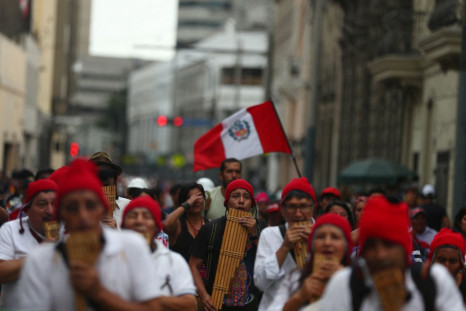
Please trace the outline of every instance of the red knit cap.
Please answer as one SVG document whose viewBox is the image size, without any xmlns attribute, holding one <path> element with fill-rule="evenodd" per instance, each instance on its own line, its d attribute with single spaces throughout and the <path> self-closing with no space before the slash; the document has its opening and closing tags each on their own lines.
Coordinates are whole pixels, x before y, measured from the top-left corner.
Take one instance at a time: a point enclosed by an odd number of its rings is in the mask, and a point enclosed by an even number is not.
<svg viewBox="0 0 466 311">
<path fill-rule="evenodd" d="M 321 197 L 325 195 L 332 195 L 340 199 L 341 198 L 341 194 L 339 190 L 337 188 L 331 187 L 326 187 L 328 188 L 324 188 L 321 193 Z"/>
<path fill-rule="evenodd" d="M 56 182 L 56 183 L 58 186 L 61 182 L 64 176 L 68 169 L 67 165 L 62 167 L 54 171 L 48 178 Z"/>
<path fill-rule="evenodd" d="M 149 196 L 143 196 L 135 199 L 130 202 L 125 208 L 122 215 L 122 220 L 121 227 L 125 229 L 125 220 L 127 213 L 136 208 L 146 208 L 152 215 L 155 221 L 157 228 L 157 233 L 162 230 L 162 215 L 160 207 L 158 203 L 153 199 Z"/>
<path fill-rule="evenodd" d="M 461 262 L 464 262 L 465 252 L 465 241 L 463 237 L 460 233 L 453 232 L 452 230 L 446 228 L 442 228 L 441 231 L 436 234 L 430 245 L 430 252 L 428 256 L 428 260 L 432 260 L 434 254 L 437 248 L 441 246 L 451 246 L 456 248 L 460 251 L 461 255 Z"/>
<path fill-rule="evenodd" d="M 411 262 L 412 242 L 409 232 L 410 224 L 408 213 L 408 207 L 406 203 L 391 203 L 383 196 L 375 196 L 368 199 L 364 212 L 360 220 L 360 231 L 359 240 L 361 248 L 361 254 L 363 254 L 365 243 L 369 238 L 378 238 L 399 244 L 404 248 L 406 255 L 406 262 L 409 266 Z"/>
<path fill-rule="evenodd" d="M 252 206 L 253 208 L 256 204 L 254 197 L 254 191 L 252 185 L 243 179 L 238 179 L 231 181 L 228 185 L 226 189 L 225 196 L 224 206 L 227 207 L 227 203 L 229 198 L 232 191 L 238 189 L 243 189 L 247 191 L 250 194 L 252 202 Z"/>
<path fill-rule="evenodd" d="M 314 239 L 314 235 L 318 228 L 324 225 L 332 225 L 337 227 L 341 229 L 344 235 L 347 245 L 347 250 L 345 258 L 346 265 L 350 265 L 350 258 L 353 247 L 353 244 L 351 236 L 351 227 L 347 219 L 337 214 L 332 214 L 328 213 L 323 215 L 318 218 L 313 227 L 308 239 L 308 250 L 312 252 L 312 246 Z"/>
<path fill-rule="evenodd" d="M 57 184 L 53 180 L 49 179 L 42 179 L 29 183 L 26 194 L 26 197 L 25 206 L 31 205 L 30 204 L 32 200 L 38 193 L 46 191 L 50 191 L 57 192 L 58 188 Z"/>
<path fill-rule="evenodd" d="M 314 202 L 314 206 L 316 207 L 317 206 L 317 202 L 314 189 L 305 176 L 300 178 L 296 178 L 292 180 L 286 185 L 282 191 L 281 198 L 281 204 L 285 200 L 289 192 L 293 190 L 298 190 L 303 192 L 306 193 L 311 196 L 311 197 Z"/>
<path fill-rule="evenodd" d="M 96 165 L 92 162 L 82 159 L 75 159 L 69 166 L 64 173 L 59 183 L 56 201 L 57 211 L 59 210 L 63 196 L 71 192 L 82 190 L 89 190 L 97 194 L 107 211 L 110 210 L 108 202 L 102 190 L 102 184 L 97 175 L 98 170 Z"/>
</svg>

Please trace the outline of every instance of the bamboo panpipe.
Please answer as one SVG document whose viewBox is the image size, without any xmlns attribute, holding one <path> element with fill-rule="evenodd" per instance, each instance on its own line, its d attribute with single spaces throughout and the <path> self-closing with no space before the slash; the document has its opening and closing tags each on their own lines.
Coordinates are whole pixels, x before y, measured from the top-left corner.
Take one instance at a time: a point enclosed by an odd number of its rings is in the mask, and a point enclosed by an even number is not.
<svg viewBox="0 0 466 311">
<path fill-rule="evenodd" d="M 212 302 L 217 310 L 221 310 L 225 295 L 228 294 L 231 281 L 235 274 L 236 270 L 244 256 L 244 251 L 247 243 L 248 233 L 247 229 L 240 224 L 239 223 L 239 219 L 244 216 L 252 216 L 251 213 L 235 209 L 229 209 L 227 217 L 227 220 L 222 242 L 218 264 L 212 292 Z"/>
<path fill-rule="evenodd" d="M 90 264 L 95 264 L 100 252 L 101 248 L 101 244 L 99 236 L 96 232 L 92 231 L 85 231 L 83 232 L 75 232 L 71 233 L 65 243 L 67 255 L 69 260 L 76 260 Z M 82 295 L 75 291 L 75 295 L 76 311 L 83 311 L 87 310 L 86 299 Z"/>
<path fill-rule="evenodd" d="M 383 270 L 372 276 L 379 297 L 384 311 L 400 311 L 402 308 L 406 300 L 406 290 L 404 284 L 404 279 L 403 272 L 399 269 L 394 268 L 392 269 L 387 269 Z"/>
<path fill-rule="evenodd" d="M 308 253 L 307 250 L 307 241 L 302 240 L 302 241 L 297 242 L 294 246 L 294 254 L 296 263 L 298 268 L 301 269 L 305 266 L 306 261 Z M 292 226 L 295 226 L 299 225 L 303 226 L 310 225 L 313 223 L 309 221 L 301 221 L 303 222 L 298 222 L 292 223 Z"/>
<path fill-rule="evenodd" d="M 113 217 L 113 211 L 115 210 L 116 204 L 116 186 L 114 185 L 109 185 L 111 186 L 106 186 L 102 187 L 104 194 L 106 197 L 110 207 L 109 216 L 112 217 Z"/>
<path fill-rule="evenodd" d="M 48 222 L 44 222 L 44 229 L 46 241 L 50 242 L 54 242 L 58 241 L 59 237 L 59 226 L 60 228 L 58 221 L 46 221 Z"/>
<path fill-rule="evenodd" d="M 313 273 L 319 271 L 322 265 L 326 262 L 339 262 L 338 258 L 334 257 L 330 257 L 323 254 L 315 253 L 313 255 Z M 311 304 L 318 300 L 321 297 L 317 296 L 311 296 L 309 303 Z"/>
</svg>

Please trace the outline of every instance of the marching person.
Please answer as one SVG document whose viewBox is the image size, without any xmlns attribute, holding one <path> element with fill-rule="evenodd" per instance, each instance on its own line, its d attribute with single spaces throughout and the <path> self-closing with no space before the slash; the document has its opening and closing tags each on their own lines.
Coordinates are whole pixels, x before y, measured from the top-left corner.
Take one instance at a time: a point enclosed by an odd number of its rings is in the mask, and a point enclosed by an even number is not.
<svg viewBox="0 0 466 311">
<path fill-rule="evenodd" d="M 197 290 L 198 295 L 202 302 L 206 311 L 214 311 L 215 307 L 212 302 L 211 298 L 214 282 L 216 275 L 220 271 L 219 260 L 221 247 L 227 220 L 226 215 L 208 223 L 203 226 L 199 232 L 194 242 L 192 249 L 192 254 L 189 263 Z M 240 264 L 231 280 L 228 296 L 223 301 L 223 305 L 222 310 L 226 311 L 231 310 L 257 310 L 259 299 L 259 293 L 254 284 L 253 276 L 254 262 L 256 254 L 257 245 L 257 241 L 260 231 L 257 220 L 251 216 L 244 216 L 239 219 L 240 224 L 247 229 L 248 235 L 247 243 Z M 250 212 L 252 208 L 256 204 L 254 198 L 253 188 L 249 183 L 242 179 L 236 179 L 228 184 L 226 189 L 224 205 L 227 210 L 236 209 Z M 204 262 L 207 266 L 206 277 L 205 284 L 203 281 L 199 269 Z"/>
<path fill-rule="evenodd" d="M 2 292 L 0 302 L 0 309 L 14 309 L 19 301 L 21 296 L 17 286 L 21 268 L 27 255 L 36 247 L 45 240 L 44 223 L 47 221 L 53 220 L 55 215 L 54 208 L 56 193 L 58 187 L 56 183 L 49 179 L 42 179 L 29 183 L 26 195 L 26 203 L 21 209 L 26 213 L 27 217 L 15 219 L 6 223 L 0 228 L 0 282 L 2 285 Z"/>
<path fill-rule="evenodd" d="M 97 165 L 98 169 L 98 176 L 103 186 L 108 186 L 117 185 L 117 180 L 118 176 L 122 173 L 122 168 L 113 162 L 109 155 L 106 152 L 100 151 L 95 153 L 91 156 L 89 160 Z M 113 212 L 113 217 L 105 216 L 102 222 L 109 227 L 115 229 L 120 227 L 121 220 L 121 216 L 122 212 L 130 200 L 118 196 L 118 190 L 116 194 L 115 210 Z"/>
<path fill-rule="evenodd" d="M 225 215 L 225 207 L 224 205 L 226 188 L 229 183 L 234 180 L 242 178 L 242 163 L 238 160 L 234 158 L 226 158 L 221 164 L 220 169 L 218 175 L 221 182 L 221 185 L 212 189 L 206 193 L 206 197 L 207 196 L 205 209 L 206 211 L 206 217 L 211 220 L 219 218 Z"/>
<path fill-rule="evenodd" d="M 297 268 L 293 250 L 296 243 L 307 240 L 312 228 L 312 224 L 306 225 L 295 225 L 299 222 L 313 222 L 312 216 L 316 205 L 316 201 L 314 189 L 305 177 L 294 179 L 283 188 L 281 199 L 281 212 L 287 224 L 281 226 L 269 227 L 262 232 L 258 247 L 254 270 L 254 277 L 255 283 L 259 289 L 263 291 L 263 297 L 260 303 L 259 310 L 282 310 L 287 298 L 276 294 L 281 291 L 286 275 Z"/>
<path fill-rule="evenodd" d="M 374 196 L 368 200 L 366 207 L 360 221 L 360 251 L 361 257 L 355 266 L 341 270 L 334 275 L 327 286 L 322 299 L 322 310 L 330 311 L 343 310 L 363 311 L 389 309 L 408 311 L 429 310 L 445 311 L 456 310 L 465 310 L 460 294 L 452 278 L 443 266 L 436 264 L 432 264 L 429 269 L 424 269 L 420 263 L 412 265 L 411 252 L 412 245 L 409 228 L 408 206 L 403 202 L 388 201 L 384 196 Z"/>
<path fill-rule="evenodd" d="M 157 202 L 148 196 L 143 196 L 135 199 L 128 204 L 123 212 L 122 223 L 122 228 L 132 230 L 140 233 L 148 239 L 147 241 L 152 252 L 152 260 L 156 273 L 154 278 L 157 283 L 157 287 L 161 292 L 161 297 L 156 299 L 162 310 L 173 311 L 184 311 L 195 310 L 196 304 L 195 295 L 196 291 L 188 264 L 181 255 L 167 249 L 160 240 L 154 239 L 163 226 L 161 220 L 162 216 L 160 208 Z"/>
<path fill-rule="evenodd" d="M 159 308 L 155 298 L 160 295 L 154 275 L 154 266 L 150 258 L 150 252 L 141 236 L 133 232 L 122 232 L 101 226 L 101 221 L 108 211 L 109 206 L 102 190 L 102 185 L 98 177 L 96 165 L 87 160 L 77 159 L 70 164 L 57 190 L 56 207 L 59 218 L 64 224 L 69 237 L 55 244 L 47 243 L 36 248 L 26 259 L 18 285 L 18 290 L 22 296 L 17 301 L 20 310 L 75 310 L 77 301 L 75 294 L 79 294 L 90 309 L 99 310 L 152 310 Z M 85 234 L 95 236 L 99 244 L 95 249 L 98 254 L 95 265 L 73 258 L 66 246 L 74 234 L 77 236 Z M 81 241 L 88 250 L 88 239 Z"/>
</svg>

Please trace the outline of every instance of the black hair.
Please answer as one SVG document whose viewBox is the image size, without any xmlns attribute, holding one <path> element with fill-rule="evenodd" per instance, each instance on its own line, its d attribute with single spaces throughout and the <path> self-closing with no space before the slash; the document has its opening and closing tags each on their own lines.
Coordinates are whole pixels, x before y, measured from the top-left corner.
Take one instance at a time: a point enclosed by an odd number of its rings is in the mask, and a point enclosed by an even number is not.
<svg viewBox="0 0 466 311">
<path fill-rule="evenodd" d="M 309 194 L 304 192 L 300 190 L 291 190 L 286 196 L 283 200 L 283 204 L 284 203 L 292 198 L 302 199 L 307 198 L 305 199 L 310 199 L 312 203 L 314 208 L 315 208 L 315 203 L 313 199 Z"/>
<path fill-rule="evenodd" d="M 180 189 L 181 188 L 181 184 L 177 183 L 173 185 L 172 185 L 170 189 L 169 190 L 170 195 L 176 195 L 177 193 Z"/>
<path fill-rule="evenodd" d="M 354 223 L 353 214 L 349 206 L 344 202 L 339 200 L 335 200 L 329 204 L 324 212 L 324 214 L 329 213 L 330 209 L 334 206 L 339 206 L 343 208 L 346 212 L 348 216 L 348 221 L 351 227 L 352 230 L 354 226 Z"/>
<path fill-rule="evenodd" d="M 368 196 L 371 196 L 372 194 L 379 193 L 383 195 L 387 194 L 386 193 L 386 192 L 383 188 L 379 187 L 375 187 L 371 189 L 370 188 Z"/>
<path fill-rule="evenodd" d="M 133 199 L 137 198 L 138 197 L 143 193 L 145 189 L 137 188 L 128 188 L 127 191 L 127 195 Z"/>
<path fill-rule="evenodd" d="M 228 163 L 239 163 L 240 165 L 240 172 L 242 169 L 242 162 L 235 158 L 228 158 L 224 160 L 223 160 L 220 166 L 220 172 L 223 172 L 225 170 L 227 162 Z"/>
<path fill-rule="evenodd" d="M 41 175 L 45 174 L 49 174 L 49 175 L 55 172 L 55 170 L 51 168 L 45 168 L 43 169 L 39 169 L 36 173 L 34 177 L 35 182 L 36 181 L 40 179 L 41 177 Z"/>
<path fill-rule="evenodd" d="M 466 234 L 466 232 L 463 233 L 461 229 L 461 223 L 462 219 L 466 214 L 466 207 L 464 207 L 459 210 L 454 219 L 453 230 L 460 233 L 465 234 Z"/>
<path fill-rule="evenodd" d="M 204 198 L 205 198 L 205 193 L 204 189 L 202 185 L 194 182 L 189 182 L 191 183 L 188 183 L 181 185 L 180 191 L 178 197 L 178 201 L 179 203 L 183 203 L 187 201 L 188 197 L 189 191 L 193 189 L 199 189 L 201 192 Z"/>
</svg>

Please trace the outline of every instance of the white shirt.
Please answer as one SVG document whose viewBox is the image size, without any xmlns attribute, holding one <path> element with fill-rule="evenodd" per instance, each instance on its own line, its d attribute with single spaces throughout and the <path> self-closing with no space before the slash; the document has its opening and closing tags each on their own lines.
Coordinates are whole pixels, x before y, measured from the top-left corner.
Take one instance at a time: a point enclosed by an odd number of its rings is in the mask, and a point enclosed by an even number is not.
<svg viewBox="0 0 466 311">
<path fill-rule="evenodd" d="M 420 241 L 427 243 L 430 247 L 430 245 L 433 239 L 437 233 L 437 231 L 427 226 L 423 233 L 419 234 L 416 233 L 416 238 Z"/>
<path fill-rule="evenodd" d="M 155 280 L 157 284 L 156 287 L 160 291 L 162 296 L 171 296 L 196 295 L 196 288 L 194 284 L 192 275 L 189 266 L 181 255 L 166 248 L 161 241 L 156 241 L 157 245 L 157 248 L 151 257 L 155 268 L 156 275 Z"/>
<path fill-rule="evenodd" d="M 436 286 L 435 311 L 465 311 L 460 292 L 446 268 L 438 264 L 433 264 L 430 271 L 432 277 Z M 337 272 L 330 280 L 325 290 L 322 300 L 322 306 L 321 310 L 330 311 L 335 311 L 339 310 L 344 311 L 352 310 L 352 299 L 350 285 L 351 268 L 346 268 Z M 411 273 L 408 269 L 405 274 L 406 286 L 407 290 L 411 293 L 411 298 L 403 307 L 400 311 L 415 311 L 424 310 L 424 304 L 421 292 L 417 288 L 411 276 Z M 380 302 L 377 293 L 371 280 L 367 280 L 366 285 L 372 288 L 368 296 L 364 297 L 360 311 L 367 311 L 382 310 Z"/>
<path fill-rule="evenodd" d="M 115 209 L 113 212 L 113 217 L 115 220 L 117 224 L 117 228 L 119 229 L 121 228 L 122 214 L 122 213 L 127 205 L 129 204 L 130 200 L 125 198 L 120 197 L 116 200 L 116 204 Z"/>
<path fill-rule="evenodd" d="M 125 300 L 136 302 L 144 302 L 155 298 L 161 295 L 154 276 L 154 266 L 151 260 L 149 248 L 139 233 L 122 231 L 103 228 L 105 243 L 96 264 L 100 281 L 105 288 Z M 19 302 L 19 310 L 75 310 L 74 292 L 70 282 L 69 270 L 61 253 L 56 250 L 56 244 L 47 244 L 37 247 L 27 258 L 21 274 L 18 286 L 21 296 Z M 88 305 L 88 311 L 92 309 Z"/>
<path fill-rule="evenodd" d="M 35 248 L 40 245 L 30 232 L 30 227 L 26 216 L 23 220 L 24 234 L 19 234 L 20 226 L 20 219 L 13 220 L 5 223 L 0 229 L 0 260 L 8 261 L 22 258 L 26 256 Z M 2 291 L 0 299 L 0 308 L 10 309 L 18 303 L 18 295 L 17 286 L 18 280 L 2 284 Z"/>
<path fill-rule="evenodd" d="M 283 238 L 281 234 L 278 226 L 266 228 L 261 232 L 257 250 L 254 268 L 254 280 L 255 284 L 263 293 L 258 311 L 267 310 L 274 310 L 281 311 L 289 296 L 289 290 L 283 282 L 288 274 L 297 269 L 296 264 L 292 257 L 291 253 L 288 254 L 280 268 L 275 254 L 283 242 Z"/>
<path fill-rule="evenodd" d="M 222 188 L 223 187 L 219 186 L 207 191 L 207 196 L 211 199 L 211 203 L 210 204 L 209 209 L 206 214 L 206 218 L 211 219 L 209 220 L 214 220 L 221 217 L 225 215 L 226 207 L 225 209 L 224 202 L 225 198 L 221 190 Z"/>
</svg>

